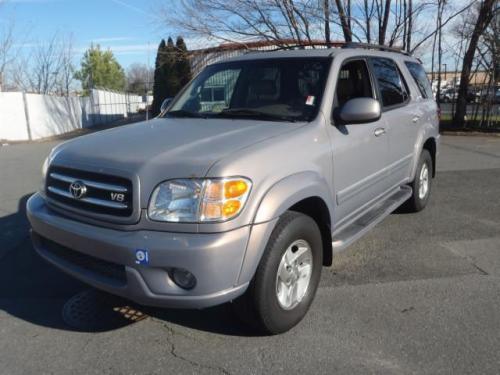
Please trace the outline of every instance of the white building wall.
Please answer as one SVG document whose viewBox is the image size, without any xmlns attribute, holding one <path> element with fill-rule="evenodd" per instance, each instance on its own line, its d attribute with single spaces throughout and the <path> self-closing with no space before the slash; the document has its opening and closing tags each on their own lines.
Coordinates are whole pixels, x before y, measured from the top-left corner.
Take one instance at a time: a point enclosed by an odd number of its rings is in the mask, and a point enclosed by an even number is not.
<svg viewBox="0 0 500 375">
<path fill-rule="evenodd" d="M 35 140 L 65 133 L 78 129 L 91 127 L 95 125 L 108 123 L 127 117 L 129 113 L 135 113 L 146 108 L 146 103 L 142 103 L 144 97 L 101 90 L 92 90 L 90 97 L 61 97 L 49 95 L 31 94 L 24 94 L 20 92 L 0 92 L 0 140 L 13 141 L 30 140 L 28 128 L 31 132 L 31 139 Z M 23 95 L 25 95 L 26 107 L 24 102 Z M 30 120 L 28 125 L 26 117 Z"/>
<path fill-rule="evenodd" d="M 6 140 L 19 141 L 28 139 L 28 131 L 24 107 L 23 97 L 23 93 L 19 92 L 0 92 L 0 140 Z"/>
<path fill-rule="evenodd" d="M 26 94 L 32 139 L 35 140 L 65 133 L 82 128 L 82 113 L 80 105 L 79 98 L 75 97 L 62 97 L 34 94 Z"/>
</svg>

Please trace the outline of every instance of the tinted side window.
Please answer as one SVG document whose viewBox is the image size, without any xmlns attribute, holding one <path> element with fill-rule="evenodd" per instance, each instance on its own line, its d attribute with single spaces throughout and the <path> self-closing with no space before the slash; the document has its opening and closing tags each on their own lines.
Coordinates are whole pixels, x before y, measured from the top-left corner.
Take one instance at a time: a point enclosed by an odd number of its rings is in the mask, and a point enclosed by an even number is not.
<svg viewBox="0 0 500 375">
<path fill-rule="evenodd" d="M 397 66 L 392 60 L 385 58 L 372 58 L 373 73 L 378 83 L 379 88 L 382 101 L 384 107 L 387 107 L 404 103 L 408 97 L 408 94 Z"/>
<path fill-rule="evenodd" d="M 411 74 L 417 85 L 421 93 L 424 98 L 432 98 L 432 90 L 431 85 L 423 68 L 420 64 L 413 62 L 406 61 L 405 64 Z"/>
<path fill-rule="evenodd" d="M 351 99 L 365 97 L 373 98 L 373 93 L 370 78 L 367 66 L 365 60 L 357 60 L 353 61 L 349 61 L 343 65 L 339 73 L 338 82 L 337 80 L 336 97 L 338 106 L 342 106 L 346 102 Z"/>
</svg>

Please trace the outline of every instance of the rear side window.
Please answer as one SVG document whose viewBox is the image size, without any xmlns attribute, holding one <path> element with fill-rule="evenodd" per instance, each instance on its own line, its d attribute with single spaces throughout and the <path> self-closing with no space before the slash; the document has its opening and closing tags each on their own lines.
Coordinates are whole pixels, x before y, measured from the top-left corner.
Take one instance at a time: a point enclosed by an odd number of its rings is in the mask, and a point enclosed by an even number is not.
<svg viewBox="0 0 500 375">
<path fill-rule="evenodd" d="M 421 93 L 424 98 L 432 98 L 432 90 L 431 85 L 423 68 L 421 64 L 416 63 L 407 61 L 405 64 L 411 74 Z"/>
<path fill-rule="evenodd" d="M 393 60 L 385 58 L 372 58 L 373 73 L 378 85 L 382 102 L 384 107 L 390 107 L 404 103 L 408 98 L 408 93 L 405 85 L 398 68 Z"/>
</svg>

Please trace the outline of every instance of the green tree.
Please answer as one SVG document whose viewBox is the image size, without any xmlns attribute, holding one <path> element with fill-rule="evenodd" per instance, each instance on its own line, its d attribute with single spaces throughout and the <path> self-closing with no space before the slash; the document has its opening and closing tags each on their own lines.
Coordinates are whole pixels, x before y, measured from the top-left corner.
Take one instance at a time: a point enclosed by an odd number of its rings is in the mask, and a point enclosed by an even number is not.
<svg viewBox="0 0 500 375">
<path fill-rule="evenodd" d="M 163 39 L 159 45 L 155 65 L 153 93 L 152 116 L 159 114 L 161 105 L 164 99 L 174 97 L 191 78 L 191 68 L 186 45 L 182 37 L 178 37 L 175 46 L 172 38 L 169 37 L 166 43 Z"/>
<path fill-rule="evenodd" d="M 178 90 L 178 80 L 175 71 L 175 57 L 176 49 L 172 39 L 168 38 L 167 44 L 164 39 L 160 42 L 155 63 L 153 92 L 152 115 L 155 116 L 159 114 L 162 102 L 167 98 L 175 96 Z"/>
<path fill-rule="evenodd" d="M 167 41 L 165 56 L 165 63 L 163 67 L 165 71 L 166 89 L 167 93 L 167 97 L 174 97 L 178 93 L 179 89 L 179 79 L 177 74 L 175 70 L 177 52 L 173 40 L 169 37 Z"/>
<path fill-rule="evenodd" d="M 158 47 L 156 59 L 155 63 L 154 78 L 153 92 L 152 115 L 155 116 L 160 113 L 160 107 L 163 100 L 167 97 L 166 74 L 165 76 L 166 71 L 164 68 L 167 62 L 166 45 L 165 41 L 166 40 L 162 39 Z"/>
<path fill-rule="evenodd" d="M 178 84 L 177 91 L 178 91 L 191 80 L 192 76 L 191 69 L 191 65 L 189 59 L 187 47 L 182 37 L 178 36 L 176 43 L 176 54 L 175 71 L 177 75 L 178 80 Z"/>
<path fill-rule="evenodd" d="M 81 81 L 82 87 L 87 94 L 91 88 L 98 88 L 119 91 L 123 91 L 126 86 L 126 78 L 124 70 L 117 61 L 110 50 L 102 51 L 99 45 L 95 46 L 91 45 L 82 58 L 80 70 L 75 73 L 75 78 Z"/>
</svg>

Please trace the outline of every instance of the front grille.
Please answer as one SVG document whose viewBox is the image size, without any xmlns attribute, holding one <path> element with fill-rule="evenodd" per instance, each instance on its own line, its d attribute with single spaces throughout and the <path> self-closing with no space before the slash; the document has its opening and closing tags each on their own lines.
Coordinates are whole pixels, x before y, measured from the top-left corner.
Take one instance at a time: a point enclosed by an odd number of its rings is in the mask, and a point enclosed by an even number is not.
<svg viewBox="0 0 500 375">
<path fill-rule="evenodd" d="M 78 268 L 105 278 L 108 282 L 113 284 L 116 286 L 122 286 L 126 284 L 126 272 L 124 266 L 93 257 L 70 249 L 54 242 L 46 238 L 39 236 L 41 246 L 44 251 L 57 258 Z"/>
<path fill-rule="evenodd" d="M 125 217 L 130 216 L 133 211 L 133 204 L 132 185 L 131 181 L 125 178 L 67 168 L 53 166 L 48 170 L 46 181 L 46 194 L 54 200 L 63 204 L 94 213 Z"/>
</svg>

